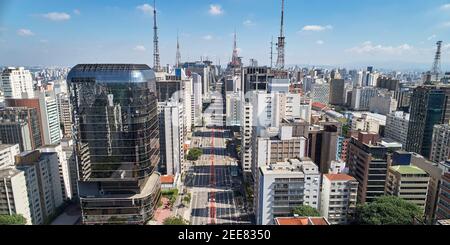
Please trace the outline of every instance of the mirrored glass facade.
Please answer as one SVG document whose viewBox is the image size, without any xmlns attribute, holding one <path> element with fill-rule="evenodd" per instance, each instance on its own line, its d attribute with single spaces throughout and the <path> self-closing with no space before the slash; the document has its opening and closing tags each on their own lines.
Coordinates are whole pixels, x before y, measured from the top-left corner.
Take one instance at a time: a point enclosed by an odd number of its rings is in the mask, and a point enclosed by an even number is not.
<svg viewBox="0 0 450 245">
<path fill-rule="evenodd" d="M 157 110 L 156 81 L 154 72 L 146 65 L 90 64 L 78 65 L 71 70 L 67 79 L 73 107 L 74 130 L 73 135 L 76 142 L 80 197 L 83 214 L 83 222 L 88 224 L 109 223 L 144 223 L 150 219 L 159 198 L 159 175 L 155 172 L 159 159 L 159 130 Z"/>
</svg>

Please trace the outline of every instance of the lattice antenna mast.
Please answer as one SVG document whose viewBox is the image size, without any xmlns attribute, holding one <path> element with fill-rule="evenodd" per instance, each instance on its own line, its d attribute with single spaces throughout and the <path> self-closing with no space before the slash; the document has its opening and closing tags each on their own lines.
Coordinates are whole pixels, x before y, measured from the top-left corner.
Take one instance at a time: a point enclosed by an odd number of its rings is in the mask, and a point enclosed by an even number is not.
<svg viewBox="0 0 450 245">
<path fill-rule="evenodd" d="M 233 50 L 232 61 L 232 65 L 237 66 L 239 65 L 239 57 L 237 45 L 237 35 L 236 30 L 235 28 L 234 37 Z"/>
<path fill-rule="evenodd" d="M 285 65 L 285 46 L 284 27 L 284 0 L 282 0 L 281 20 L 280 32 L 280 36 L 278 37 L 278 41 L 277 45 L 278 47 L 278 51 L 277 68 L 280 69 L 284 69 Z"/>
<path fill-rule="evenodd" d="M 176 66 L 178 69 L 181 64 L 181 55 L 180 48 L 179 39 L 178 30 L 177 33 L 177 45 L 176 60 Z"/>
<path fill-rule="evenodd" d="M 436 80 L 439 80 L 439 76 L 441 73 L 441 55 L 442 41 L 439 41 L 435 44 L 437 45 L 437 49 L 436 52 L 433 66 L 431 72 L 436 78 Z"/>
<path fill-rule="evenodd" d="M 156 0 L 154 0 L 154 7 L 153 5 L 154 11 L 153 10 L 154 18 L 154 59 L 154 65 L 153 69 L 156 71 L 160 71 L 161 69 L 160 60 L 159 45 L 158 36 L 157 17 L 156 4 Z"/>
<path fill-rule="evenodd" d="M 273 35 L 270 43 L 270 68 L 273 68 L 273 48 L 274 44 L 273 39 Z"/>
</svg>

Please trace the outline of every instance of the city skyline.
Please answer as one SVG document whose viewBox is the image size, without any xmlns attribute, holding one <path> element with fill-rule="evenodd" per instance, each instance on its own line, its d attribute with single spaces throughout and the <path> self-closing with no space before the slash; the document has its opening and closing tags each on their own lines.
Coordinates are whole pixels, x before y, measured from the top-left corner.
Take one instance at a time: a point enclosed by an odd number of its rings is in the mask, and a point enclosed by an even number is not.
<svg viewBox="0 0 450 245">
<path fill-rule="evenodd" d="M 450 46 L 444 38 L 450 33 L 450 4 L 446 1 L 409 1 L 407 6 L 403 1 L 348 1 L 344 4 L 325 0 L 312 2 L 287 0 L 286 4 L 285 23 L 286 43 L 286 64 L 323 65 L 350 67 L 363 67 L 369 65 L 387 69 L 430 69 L 434 54 L 436 41 L 443 40 L 442 71 L 450 69 Z M 90 2 L 68 1 L 63 3 L 51 0 L 37 2 L 7 0 L 0 4 L 0 59 L 0 64 L 28 66 L 39 65 L 63 65 L 72 66 L 78 63 L 144 63 L 152 65 L 152 49 L 153 1 L 100 1 Z M 273 35 L 275 41 L 279 33 L 280 1 L 241 0 L 189 1 L 174 0 L 157 2 L 161 65 L 175 64 L 177 31 L 180 39 L 182 61 L 199 60 L 201 56 L 224 65 L 231 61 L 234 28 L 237 32 L 239 52 L 247 65 L 249 58 L 256 58 L 261 65 L 269 65 L 270 42 Z M 318 11 L 305 11 L 305 6 L 310 9 Z M 373 18 L 366 18 L 372 14 Z"/>
</svg>

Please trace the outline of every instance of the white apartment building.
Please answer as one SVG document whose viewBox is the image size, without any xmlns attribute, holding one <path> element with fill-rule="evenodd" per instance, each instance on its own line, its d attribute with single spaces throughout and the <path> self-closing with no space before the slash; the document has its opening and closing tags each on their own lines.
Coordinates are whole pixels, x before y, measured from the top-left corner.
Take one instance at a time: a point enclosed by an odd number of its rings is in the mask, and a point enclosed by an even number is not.
<svg viewBox="0 0 450 245">
<path fill-rule="evenodd" d="M 446 161 L 450 159 L 450 125 L 444 125 L 435 125 L 433 130 L 432 145 L 431 152 L 429 157 L 432 162 L 438 163 Z"/>
<path fill-rule="evenodd" d="M 42 153 L 36 150 L 37 151 L 25 152 L 16 157 L 16 168 L 25 172 L 26 183 L 30 205 L 31 215 L 33 224 L 43 224 L 49 216 L 53 214 L 63 203 L 62 184 L 59 175 L 59 166 L 57 153 Z"/>
<path fill-rule="evenodd" d="M 161 167 L 166 171 L 165 175 L 172 175 L 176 177 L 181 173 L 184 162 L 184 151 L 183 146 L 185 137 L 184 112 L 184 108 L 182 103 L 174 102 L 160 102 L 159 105 L 160 131 L 161 163 Z"/>
<path fill-rule="evenodd" d="M 358 118 L 353 118 L 351 123 L 351 127 L 352 131 L 360 131 L 377 133 L 379 132 L 380 124 L 380 122 L 379 121 L 369 117 L 368 118 L 366 114 L 363 114 L 362 117 Z"/>
<path fill-rule="evenodd" d="M 33 83 L 32 76 L 30 71 L 26 70 L 22 67 L 14 68 L 16 67 L 9 67 L 3 71 L 1 75 L 1 82 L 5 99 L 17 99 L 28 98 L 33 96 Z"/>
<path fill-rule="evenodd" d="M 351 108 L 354 110 L 358 111 L 362 111 L 369 110 L 370 99 L 373 97 L 377 96 L 378 92 L 379 91 L 375 88 L 371 87 L 358 87 L 353 89 L 352 93 Z"/>
<path fill-rule="evenodd" d="M 18 170 L 12 167 L 13 168 L 5 168 L 0 170 L 0 215 L 10 215 L 19 214 L 23 216 L 26 220 L 28 225 L 33 224 L 31 214 L 30 207 L 30 203 L 28 197 L 25 175 L 23 171 Z"/>
<path fill-rule="evenodd" d="M 39 102 L 41 114 L 42 122 L 42 126 L 44 138 L 44 144 L 49 145 L 59 144 L 61 138 L 60 123 L 60 119 L 58 110 L 58 106 L 55 94 L 51 92 L 47 93 L 41 92 L 36 92 L 37 97 L 39 98 Z"/>
<path fill-rule="evenodd" d="M 203 106 L 202 85 L 202 78 L 199 74 L 195 73 L 191 73 L 192 83 L 193 106 L 194 110 L 194 123 L 195 127 L 202 126 L 203 120 L 202 114 Z"/>
<path fill-rule="evenodd" d="M 410 114 L 401 111 L 397 111 L 387 115 L 386 125 L 385 132 L 385 137 L 396 141 L 402 144 L 403 148 L 406 147 L 406 144 L 408 132 L 410 116 Z"/>
<path fill-rule="evenodd" d="M 259 185 L 255 194 L 256 225 L 273 225 L 274 219 L 278 217 L 283 217 L 291 215 L 293 209 L 301 205 L 307 205 L 319 210 L 320 187 L 321 177 L 317 164 L 316 166 L 309 158 L 300 160 L 293 159 L 286 162 L 278 163 L 260 167 L 259 172 Z"/>
<path fill-rule="evenodd" d="M 67 162 L 69 169 L 69 176 L 71 188 L 72 195 L 72 199 L 77 198 L 78 196 L 78 168 L 75 156 L 75 151 L 73 139 L 68 138 L 64 138 L 61 140 L 61 144 L 62 150 L 65 154 Z"/>
<path fill-rule="evenodd" d="M 6 168 L 8 168 L 14 166 L 15 158 L 15 156 L 20 154 L 19 144 L 13 145 L 0 144 L 0 170 Z"/>
<path fill-rule="evenodd" d="M 56 153 L 57 155 L 59 167 L 59 176 L 61 183 L 61 190 L 63 195 L 63 199 L 65 200 L 72 199 L 73 194 L 71 180 L 70 175 L 70 168 L 67 156 L 61 144 L 57 145 L 51 145 L 45 146 L 39 149 L 42 152 L 52 153 Z"/>
<path fill-rule="evenodd" d="M 387 115 L 391 113 L 397 109 L 397 104 L 398 106 L 397 100 L 389 96 L 383 96 L 379 95 L 371 98 L 369 104 L 369 110 L 374 113 L 382 114 L 383 115 Z"/>
<path fill-rule="evenodd" d="M 323 178 L 321 196 L 321 204 L 320 211 L 322 216 L 328 219 L 329 222 L 334 225 L 344 224 L 348 224 L 354 214 L 356 208 L 357 198 L 358 183 L 355 178 L 346 174 L 324 174 Z"/>
</svg>

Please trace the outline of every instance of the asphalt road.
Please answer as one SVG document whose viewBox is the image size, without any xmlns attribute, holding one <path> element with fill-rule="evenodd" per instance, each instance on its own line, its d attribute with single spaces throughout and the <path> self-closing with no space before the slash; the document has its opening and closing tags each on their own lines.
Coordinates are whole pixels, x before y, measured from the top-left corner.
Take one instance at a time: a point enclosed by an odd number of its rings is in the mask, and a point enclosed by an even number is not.
<svg viewBox="0 0 450 245">
<path fill-rule="evenodd" d="M 205 112 L 205 118 L 207 127 L 196 130 L 193 135 L 195 144 L 203 149 L 203 155 L 194 165 L 190 167 L 190 172 L 186 181 L 186 186 L 192 191 L 192 196 L 191 205 L 192 209 L 190 222 L 194 225 L 219 224 L 225 225 L 240 224 L 248 223 L 241 218 L 240 208 L 236 205 L 235 189 L 234 191 L 231 184 L 236 181 L 231 174 L 231 168 L 237 165 L 236 161 L 229 156 L 226 147 L 226 140 L 230 139 L 231 133 L 223 128 L 224 122 L 223 117 L 225 116 L 222 98 L 219 92 L 212 92 L 212 98 L 214 101 L 211 105 Z"/>
</svg>

